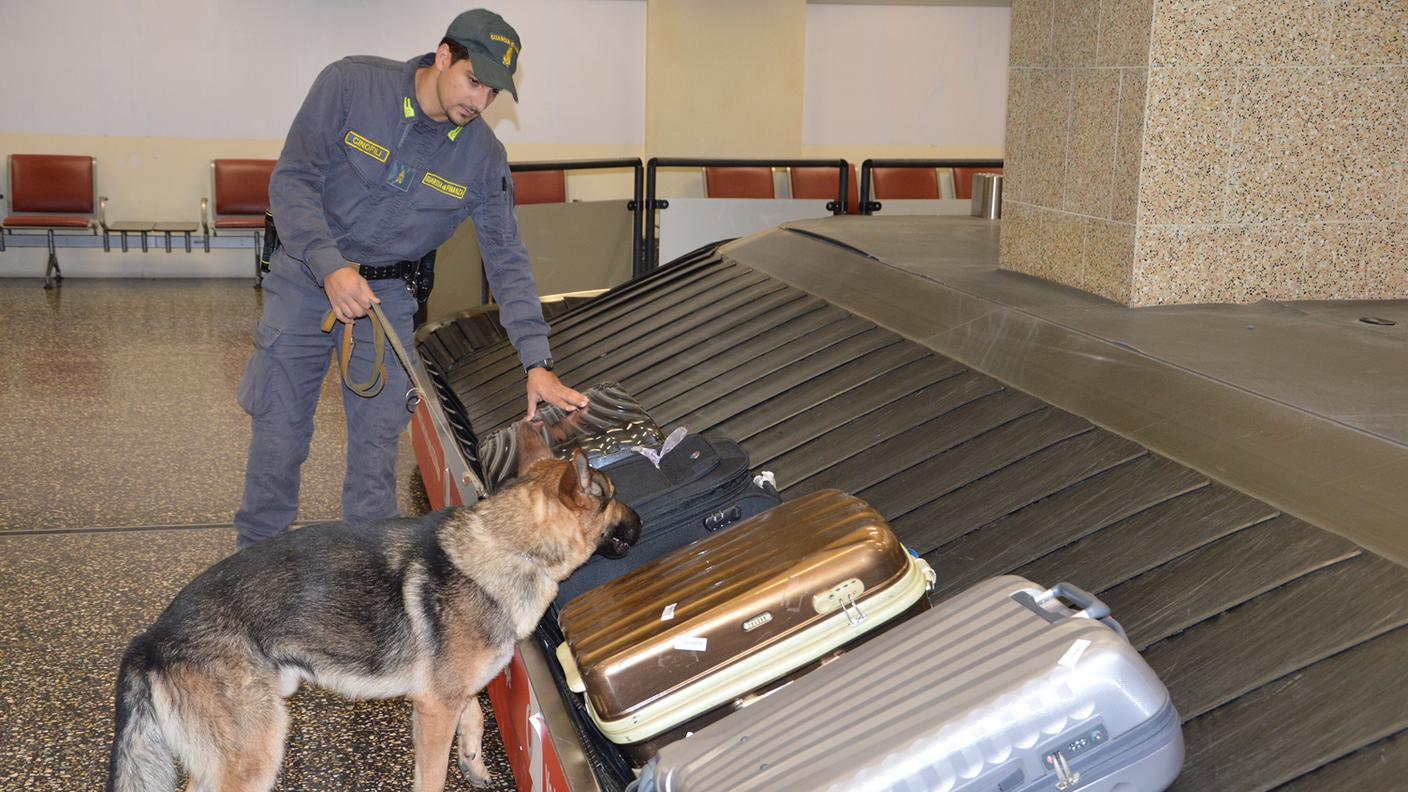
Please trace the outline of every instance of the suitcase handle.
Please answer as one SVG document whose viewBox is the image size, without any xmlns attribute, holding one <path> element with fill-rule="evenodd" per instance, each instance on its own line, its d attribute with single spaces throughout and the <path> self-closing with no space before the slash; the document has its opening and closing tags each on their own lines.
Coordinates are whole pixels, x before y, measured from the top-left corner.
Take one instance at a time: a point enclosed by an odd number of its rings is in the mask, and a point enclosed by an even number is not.
<svg viewBox="0 0 1408 792">
<path fill-rule="evenodd" d="M 1064 598 L 1076 604 L 1080 609 L 1076 616 L 1098 621 L 1105 619 L 1110 616 L 1110 608 L 1094 595 L 1071 583 L 1063 581 L 1050 588 L 1037 599 L 1043 603 L 1058 598 Z"/>
</svg>

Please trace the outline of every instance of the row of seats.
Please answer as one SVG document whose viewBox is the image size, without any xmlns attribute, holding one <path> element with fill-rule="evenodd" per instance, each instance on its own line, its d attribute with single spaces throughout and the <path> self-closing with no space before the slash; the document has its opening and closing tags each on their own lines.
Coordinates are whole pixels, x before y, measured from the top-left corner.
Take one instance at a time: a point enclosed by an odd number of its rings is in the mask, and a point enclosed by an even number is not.
<svg viewBox="0 0 1408 792">
<path fill-rule="evenodd" d="M 0 223 L 5 229 L 104 231 L 118 225 L 131 227 L 149 225 L 160 231 L 169 226 L 203 228 L 206 233 L 240 229 L 262 229 L 268 204 L 268 183 L 275 161 L 260 159 L 218 159 L 211 162 L 214 214 L 210 214 L 210 199 L 202 198 L 200 222 L 120 221 L 109 225 L 106 215 L 106 198 L 96 193 L 96 159 L 89 156 L 16 154 L 9 157 L 8 178 L 9 214 Z"/>
<path fill-rule="evenodd" d="M 939 199 L 941 194 L 937 169 L 931 168 L 876 167 L 871 170 L 872 184 L 871 196 L 874 200 Z M 772 199 L 777 197 L 772 168 L 764 166 L 745 166 L 741 167 L 705 167 L 707 196 L 717 198 L 749 198 Z M 788 169 L 792 197 L 802 199 L 833 199 L 839 193 L 839 173 L 837 168 L 823 167 L 800 167 Z M 980 173 L 1002 173 L 1002 168 L 953 167 L 955 199 L 971 199 L 974 176 Z M 851 165 L 846 210 L 852 214 L 859 214 L 859 176 L 857 166 Z"/>
<path fill-rule="evenodd" d="M 3 219 L 3 228 L 35 230 L 129 230 L 169 230 L 187 230 L 187 224 L 125 221 L 109 225 L 105 213 L 105 199 L 96 195 L 95 159 L 84 156 L 13 154 L 9 160 L 10 214 Z M 215 159 L 211 164 L 213 211 L 209 198 L 201 201 L 200 227 L 207 235 L 227 231 L 262 229 L 268 205 L 268 184 L 276 161 L 265 159 Z M 707 193 L 710 197 L 773 199 L 777 195 L 770 167 L 705 167 Z M 930 168 L 875 168 L 872 172 L 874 198 L 879 199 L 936 199 L 941 196 L 937 171 Z M 514 172 L 518 205 L 567 202 L 565 171 Z M 832 167 L 796 167 L 789 170 L 792 198 L 829 200 L 838 194 L 839 173 Z M 955 198 L 970 199 L 973 178 L 978 172 L 1001 172 L 1001 168 L 989 169 L 953 167 Z M 853 213 L 859 212 L 857 167 L 853 165 L 846 208 Z"/>
</svg>

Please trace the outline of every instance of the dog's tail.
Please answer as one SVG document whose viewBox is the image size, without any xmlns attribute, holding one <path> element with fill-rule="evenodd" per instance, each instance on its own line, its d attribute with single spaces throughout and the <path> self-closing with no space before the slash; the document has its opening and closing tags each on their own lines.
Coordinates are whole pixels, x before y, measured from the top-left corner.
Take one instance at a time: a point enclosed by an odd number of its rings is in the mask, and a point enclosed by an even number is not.
<svg viewBox="0 0 1408 792">
<path fill-rule="evenodd" d="M 152 693 L 148 647 L 145 636 L 139 636 L 132 643 L 124 657 L 117 679 L 114 740 L 112 748 L 107 792 L 165 792 L 176 788 L 178 777 L 172 754 L 162 737 Z"/>
</svg>

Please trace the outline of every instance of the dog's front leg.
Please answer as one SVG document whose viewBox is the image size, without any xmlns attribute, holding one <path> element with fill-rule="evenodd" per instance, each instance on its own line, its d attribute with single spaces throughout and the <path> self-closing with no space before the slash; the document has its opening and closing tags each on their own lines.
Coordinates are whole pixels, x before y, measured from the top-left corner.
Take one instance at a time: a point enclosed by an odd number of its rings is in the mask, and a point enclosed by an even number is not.
<svg viewBox="0 0 1408 792">
<path fill-rule="evenodd" d="M 459 719 L 458 766 L 463 776 L 473 787 L 486 788 L 491 784 L 492 776 L 484 761 L 482 746 L 484 715 L 477 695 L 470 697 Z"/>
<path fill-rule="evenodd" d="M 415 759 L 414 792 L 442 792 L 447 776 L 447 758 L 452 743 L 459 714 L 462 708 L 462 702 L 448 702 L 428 694 L 425 698 L 413 699 L 413 734 Z"/>
</svg>

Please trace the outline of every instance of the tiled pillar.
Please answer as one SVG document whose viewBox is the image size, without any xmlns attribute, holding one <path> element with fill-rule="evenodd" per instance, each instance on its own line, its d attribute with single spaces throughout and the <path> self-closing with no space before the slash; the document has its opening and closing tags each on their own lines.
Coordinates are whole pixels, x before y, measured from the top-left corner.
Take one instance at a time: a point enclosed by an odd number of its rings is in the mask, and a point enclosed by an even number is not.
<svg viewBox="0 0 1408 792">
<path fill-rule="evenodd" d="M 1001 266 L 1074 286 L 1131 305 L 1302 299 L 1408 297 L 1408 21 L 1408 0 L 1014 0 Z"/>
</svg>

